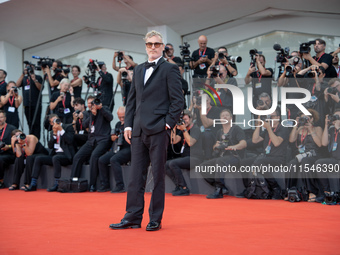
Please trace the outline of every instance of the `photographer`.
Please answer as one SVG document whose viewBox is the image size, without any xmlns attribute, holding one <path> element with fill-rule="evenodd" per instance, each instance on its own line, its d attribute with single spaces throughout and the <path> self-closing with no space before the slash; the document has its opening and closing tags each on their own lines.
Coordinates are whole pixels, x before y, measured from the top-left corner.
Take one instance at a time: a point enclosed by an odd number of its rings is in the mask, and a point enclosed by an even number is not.
<svg viewBox="0 0 340 255">
<path fill-rule="evenodd" d="M 52 127 L 48 144 L 50 151 L 49 155 L 41 155 L 37 156 L 34 162 L 31 183 L 29 187 L 24 191 L 36 191 L 37 187 L 37 181 L 39 177 L 42 166 L 45 165 L 53 166 L 54 170 L 54 174 L 55 180 L 53 187 L 46 190 L 50 192 L 57 191 L 58 187 L 58 182 L 61 176 L 61 166 L 66 166 L 72 164 L 72 159 L 75 153 L 74 143 L 73 142 L 74 134 L 74 130 L 71 124 L 67 124 L 64 125 L 56 114 L 50 114 L 49 117 L 49 122 Z"/>
<path fill-rule="evenodd" d="M 22 88 L 23 100 L 24 111 L 29 129 L 29 133 L 35 135 L 40 140 L 41 126 L 41 118 L 42 104 L 41 100 L 38 102 L 39 95 L 42 87 L 43 80 L 41 76 L 34 73 L 35 66 L 27 63 L 22 74 L 16 82 L 16 86 Z M 36 117 L 33 124 L 33 120 L 36 110 L 37 112 Z"/>
<path fill-rule="evenodd" d="M 307 108 L 311 108 L 317 111 L 320 116 L 324 116 L 328 113 L 327 110 L 324 95 L 324 91 L 328 86 L 324 79 L 325 75 L 324 68 L 321 66 L 312 65 L 312 66 L 306 68 L 300 71 L 298 74 L 304 76 L 304 79 L 300 79 L 300 86 L 310 91 L 311 92 L 311 96 L 310 100 L 303 105 Z M 321 118 L 318 123 L 314 124 L 323 127 L 324 125 L 323 120 L 325 119 Z"/>
<path fill-rule="evenodd" d="M 246 85 L 250 83 L 251 82 L 252 83 L 253 93 L 253 106 L 256 107 L 256 102 L 258 98 L 258 97 L 262 92 L 266 92 L 267 94 L 272 95 L 272 78 L 273 72 L 272 68 L 265 68 L 266 61 L 264 56 L 257 53 L 256 53 L 254 57 L 255 59 L 255 65 L 253 62 L 250 66 L 245 78 L 245 83 Z"/>
<path fill-rule="evenodd" d="M 261 131 L 262 127 L 258 124 L 253 134 L 252 138 L 252 142 L 255 144 L 263 142 L 263 149 L 262 153 L 258 156 L 253 157 L 242 160 L 241 165 L 246 166 L 277 166 L 284 165 L 286 161 L 287 148 L 288 144 L 289 130 L 281 125 L 281 109 L 278 107 L 273 113 L 267 116 L 259 116 L 258 123 L 264 123 L 263 124 L 264 131 Z M 272 199 L 281 199 L 281 189 L 278 184 L 275 178 L 271 172 L 262 172 L 263 175 L 268 184 L 268 187 L 272 195 Z M 246 187 L 249 185 L 250 179 L 247 173 L 242 173 L 244 186 Z M 239 197 L 244 197 L 244 190 L 242 193 L 235 196 Z M 257 174 L 256 172 L 253 172 L 253 176 Z"/>
<path fill-rule="evenodd" d="M 286 62 L 284 62 L 284 69 L 281 75 L 278 80 L 277 85 L 279 87 L 299 88 L 300 86 L 298 79 L 302 77 L 301 76 L 297 74 L 301 71 L 302 63 L 299 57 L 299 53 L 296 51 L 292 51 L 289 59 L 286 58 Z M 297 113 L 301 110 L 298 109 L 295 104 L 288 104 L 287 107 L 287 113 L 288 119 L 294 119 L 297 117 Z M 298 99 L 303 97 L 304 96 L 300 93 L 288 93 L 287 95 L 287 99 Z"/>
<path fill-rule="evenodd" d="M 3 182 L 5 169 L 11 164 L 13 164 L 15 160 L 15 156 L 13 153 L 11 145 L 11 132 L 16 129 L 15 128 L 15 127 L 11 125 L 6 123 L 6 115 L 5 111 L 1 110 L 0 111 L 0 189 L 5 187 Z"/>
<path fill-rule="evenodd" d="M 107 72 L 107 69 L 105 64 L 103 63 L 102 65 L 98 64 L 97 70 L 100 76 L 97 80 L 98 89 L 100 92 L 100 94 L 98 98 L 101 100 L 103 106 L 111 107 L 110 109 L 111 113 L 113 109 L 113 104 L 110 105 L 111 101 L 113 98 L 113 78 L 112 74 Z"/>
<path fill-rule="evenodd" d="M 6 95 L 6 88 L 7 84 L 5 80 L 7 76 L 7 72 L 5 70 L 1 69 L 0 70 L 0 96 L 5 95 Z M 0 108 L 1 110 L 1 106 Z"/>
<path fill-rule="evenodd" d="M 219 107 L 213 106 L 211 104 L 211 98 L 207 95 L 206 104 L 206 115 L 202 113 L 202 95 L 201 94 L 197 95 L 194 95 L 192 103 L 190 107 L 193 107 L 194 111 L 194 115 L 197 116 L 195 123 L 198 125 L 202 133 L 202 140 L 205 159 L 212 159 L 212 150 L 215 143 L 215 138 L 218 130 L 218 126 L 214 127 L 214 119 L 218 119 L 220 115 L 220 111 Z M 188 110 L 191 111 L 191 109 Z"/>
<path fill-rule="evenodd" d="M 165 49 L 163 53 L 163 57 L 169 62 L 175 64 L 182 64 L 182 59 L 179 57 L 175 57 L 174 54 L 174 49 L 172 44 L 171 43 L 167 43 L 165 46 Z"/>
<path fill-rule="evenodd" d="M 89 117 L 89 112 L 85 110 L 85 102 L 81 97 L 80 99 L 79 97 L 74 99 L 73 104 L 74 105 L 73 120 L 72 124 L 74 128 L 75 132 L 74 139 L 77 148 L 79 148 L 85 144 L 88 138 L 88 131 L 83 125 L 83 121 L 87 118 Z M 95 97 L 89 96 L 87 100 L 91 102 L 95 99 Z"/>
<path fill-rule="evenodd" d="M 339 60 L 338 53 L 340 53 L 340 47 L 338 47 L 335 51 L 330 53 L 333 58 L 332 61 L 333 70 L 332 68 L 332 75 L 330 76 L 340 78 L 340 71 Z"/>
<path fill-rule="evenodd" d="M 324 91 L 324 97 L 328 111 L 329 113 L 334 112 L 335 109 L 340 108 L 340 100 L 339 96 L 340 88 L 340 79 L 338 78 L 333 78 L 328 82 L 328 86 Z"/>
<path fill-rule="evenodd" d="M 45 78 L 49 83 L 49 94 L 51 95 L 55 92 L 56 92 L 60 83 L 62 79 L 67 78 L 67 76 L 64 72 L 62 62 L 58 60 L 55 61 L 54 61 L 51 68 L 47 65 L 46 66 L 45 68 L 42 68 Z M 55 72 L 53 76 L 51 74 L 51 69 Z"/>
<path fill-rule="evenodd" d="M 123 59 L 126 66 L 125 67 L 126 70 L 133 70 L 134 67 L 138 65 L 133 61 L 133 60 L 132 56 L 128 55 L 127 54 L 126 56 L 124 51 L 119 51 L 114 53 L 112 65 L 113 70 L 117 71 L 118 72 L 121 67 L 120 66 L 120 65 L 117 68 L 116 62 L 116 58 L 119 58 L 117 59 L 120 64 Z"/>
<path fill-rule="evenodd" d="M 325 54 L 326 43 L 324 40 L 320 39 L 316 39 L 315 42 L 314 46 L 314 50 L 316 54 L 316 56 L 312 57 L 310 53 L 304 53 L 302 54 L 302 58 L 308 61 L 309 61 L 310 65 L 314 65 L 320 67 L 322 66 L 324 68 L 325 78 L 333 78 L 337 76 L 332 75 L 332 61 L 333 57 L 329 54 Z"/>
<path fill-rule="evenodd" d="M 217 56 L 217 61 L 213 62 L 215 66 L 216 65 L 222 65 L 225 67 L 227 74 L 228 77 L 233 77 L 237 75 L 238 74 L 237 69 L 235 62 L 229 62 L 228 59 L 228 51 L 226 47 L 219 47 L 218 50 L 219 51 L 215 53 L 215 59 Z"/>
<path fill-rule="evenodd" d="M 118 72 L 117 78 L 117 82 L 121 87 L 122 94 L 123 100 L 123 105 L 125 106 L 127 101 L 127 97 L 129 93 L 133 76 L 133 68 L 132 70 L 128 70 L 125 68 L 120 68 Z"/>
<path fill-rule="evenodd" d="M 194 78 L 206 78 L 207 76 L 207 72 L 208 68 L 212 63 L 212 59 L 213 59 L 215 55 L 215 51 L 207 46 L 207 37 L 203 35 L 201 35 L 198 39 L 199 49 L 195 50 L 192 54 L 192 61 L 190 61 L 190 66 L 194 71 L 193 79 Z"/>
<path fill-rule="evenodd" d="M 340 126 L 340 107 L 334 110 L 333 115 L 327 115 L 325 121 L 325 127 L 321 138 L 322 146 L 327 146 L 330 153 L 330 158 L 326 158 L 318 159 L 315 163 L 316 167 L 321 166 L 323 168 L 322 172 L 316 172 L 316 177 L 320 188 L 319 193 L 315 201 L 320 203 L 324 201 L 325 196 L 325 192 L 335 192 L 339 191 L 339 180 L 340 176 L 338 171 L 331 171 L 334 169 L 340 169 L 336 167 L 340 165 L 340 138 L 339 134 Z M 323 170 L 325 169 L 329 170 L 326 172 Z"/>
<path fill-rule="evenodd" d="M 20 184 L 20 180 L 23 173 L 25 170 L 25 174 L 24 185 L 20 189 L 22 190 L 26 190 L 29 188 L 30 184 L 33 166 L 35 158 L 40 155 L 48 155 L 48 152 L 38 140 L 34 135 L 26 135 L 19 130 L 16 129 L 12 131 L 11 146 L 16 157 L 14 164 L 14 171 L 13 184 L 9 188 L 9 190 L 18 190 Z"/>
<path fill-rule="evenodd" d="M 61 80 L 60 84 L 58 87 L 59 90 L 53 93 L 51 97 L 50 105 L 50 109 L 54 112 L 53 113 L 57 114 L 62 121 L 63 123 L 68 124 L 72 123 L 73 103 L 74 100 L 73 87 L 70 87 L 70 83 L 68 79 L 64 78 L 66 79 Z"/>
<path fill-rule="evenodd" d="M 175 190 L 172 193 L 173 196 L 185 196 L 190 194 L 190 190 L 188 189 L 187 185 L 183 176 L 182 169 L 186 169 L 189 170 L 202 162 L 203 155 L 202 150 L 202 142 L 200 138 L 201 134 L 198 126 L 193 123 L 192 115 L 190 111 L 184 109 L 183 116 L 183 122 L 177 124 L 174 129 L 171 133 L 171 144 L 182 144 L 180 153 L 181 157 L 166 161 L 166 174 L 169 176 L 176 186 Z M 176 129 L 180 130 L 180 134 L 176 134 Z"/>
<path fill-rule="evenodd" d="M 207 79 L 206 83 L 209 85 L 211 80 L 207 80 L 210 79 L 214 79 L 215 84 L 226 84 L 231 85 L 238 86 L 236 79 L 228 76 L 226 67 L 224 65 L 212 66 L 214 65 L 210 66 L 207 72 Z M 217 105 L 220 107 L 227 108 L 231 110 L 232 113 L 233 111 L 233 96 L 230 90 L 226 88 L 221 88 L 223 89 L 217 89 L 217 90 L 222 102 L 221 106 L 219 100 L 217 100 Z"/>
<path fill-rule="evenodd" d="M 297 172 L 291 171 L 286 180 L 286 191 L 293 187 L 302 188 L 306 188 L 309 194 L 309 202 L 314 202 L 316 197 L 315 194 L 317 194 L 318 190 L 314 181 L 311 174 L 309 174 L 309 169 L 315 162 L 319 157 L 319 150 L 322 145 L 321 139 L 322 135 L 322 128 L 317 126 L 315 128 L 314 123 L 318 121 L 319 117 L 318 112 L 312 109 L 307 110 L 313 115 L 309 116 L 300 113 L 296 119 L 298 125 L 294 126 L 290 134 L 289 139 L 289 143 L 295 143 L 298 150 L 298 153 L 293 160 L 289 161 L 289 165 L 296 167 L 291 167 L 291 169 L 297 169 Z M 299 170 L 300 164 L 302 171 Z"/>
<path fill-rule="evenodd" d="M 237 125 L 231 125 L 232 119 L 232 114 L 230 110 L 226 109 L 221 111 L 220 118 L 222 120 L 226 120 L 226 122 L 222 124 L 222 128 L 218 131 L 217 136 L 217 141 L 213 148 L 214 149 L 214 153 L 217 157 L 217 158 L 207 161 L 200 165 L 206 168 L 210 166 L 235 166 L 239 167 L 242 158 L 244 157 L 245 153 L 246 144 L 244 131 Z M 225 193 L 228 193 L 228 189 L 224 186 L 224 174 L 220 173 L 211 173 L 207 171 L 202 173 L 206 181 L 211 185 L 215 187 L 215 192 L 207 196 L 208 199 L 212 199 L 223 198 L 223 189 L 226 189 Z"/>
<path fill-rule="evenodd" d="M 124 184 L 121 165 L 128 163 L 131 159 L 131 149 L 130 144 L 127 143 L 124 138 L 124 125 L 125 111 L 125 107 L 118 107 L 117 114 L 120 121 L 116 123 L 115 128 L 111 134 L 111 140 L 113 143 L 111 149 L 102 156 L 99 159 L 98 163 L 100 180 L 101 180 L 101 186 L 98 192 L 104 192 L 110 190 L 110 187 L 108 171 L 108 165 L 111 164 L 111 170 L 113 174 L 115 180 L 116 188 L 112 189 L 111 193 L 118 193 L 125 192 L 125 186 Z"/>
<path fill-rule="evenodd" d="M 82 88 L 82 84 L 83 80 L 79 77 L 81 70 L 79 66 L 78 65 L 74 65 L 71 67 L 73 78 L 70 83 L 70 85 L 73 89 L 74 93 L 74 97 L 76 98 L 81 97 Z"/>
<path fill-rule="evenodd" d="M 14 81 L 10 81 L 7 85 L 7 95 L 5 96 L 1 96 L 0 99 L 0 108 L 4 108 L 2 109 L 7 113 L 6 115 L 7 119 L 7 123 L 12 125 L 16 127 L 17 129 L 19 126 L 19 118 L 18 109 L 20 105 L 22 102 L 22 97 L 18 94 L 18 90 Z"/>
<path fill-rule="evenodd" d="M 90 158 L 89 162 L 91 171 L 90 174 L 90 191 L 92 192 L 96 191 L 96 183 L 98 172 L 98 163 L 99 157 L 106 153 L 109 148 L 111 144 L 110 137 L 110 129 L 111 131 L 110 123 L 113 119 L 113 115 L 107 106 L 103 106 L 100 100 L 96 97 L 88 106 L 91 112 L 89 117 L 84 120 L 82 124 L 84 128 L 88 128 L 89 130 L 88 140 L 80 149 L 76 154 L 73 159 L 71 178 L 76 177 L 80 178 L 82 167 L 84 162 Z"/>
</svg>

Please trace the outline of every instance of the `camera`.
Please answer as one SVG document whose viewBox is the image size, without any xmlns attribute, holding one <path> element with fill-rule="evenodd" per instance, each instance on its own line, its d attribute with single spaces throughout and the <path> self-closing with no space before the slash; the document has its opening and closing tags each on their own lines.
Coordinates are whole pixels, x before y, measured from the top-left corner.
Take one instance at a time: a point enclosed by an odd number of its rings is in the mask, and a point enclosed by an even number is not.
<svg viewBox="0 0 340 255">
<path fill-rule="evenodd" d="M 6 146 L 5 142 L 1 141 L 0 142 L 0 150 Z"/>
<path fill-rule="evenodd" d="M 124 70 L 121 74 L 121 78 L 122 80 L 126 80 L 128 75 L 129 74 L 125 71 Z"/>
<path fill-rule="evenodd" d="M 284 49 L 279 45 L 281 44 L 274 44 L 273 49 L 277 51 L 279 51 L 279 53 L 277 53 L 277 55 L 276 59 L 277 63 L 282 63 L 286 62 L 286 58 L 290 57 L 289 56 L 289 51 L 290 51 L 289 47 L 287 47 Z"/>
<path fill-rule="evenodd" d="M 340 116 L 336 114 L 334 115 L 330 115 L 332 114 L 328 115 L 328 116 L 327 120 L 331 123 L 335 121 L 340 120 Z"/>
<path fill-rule="evenodd" d="M 228 56 L 226 57 L 228 61 L 232 63 L 237 63 L 235 62 L 240 63 L 242 61 L 242 57 L 238 56 Z"/>
<path fill-rule="evenodd" d="M 180 115 L 179 119 L 176 124 L 177 125 L 179 126 L 184 124 L 185 123 L 183 119 L 184 114 L 183 111 L 182 111 Z"/>
<path fill-rule="evenodd" d="M 296 187 L 293 187 L 288 190 L 288 201 L 290 202 L 294 202 L 307 201 L 308 199 L 308 192 L 306 190 L 302 191 L 297 189 Z"/>
<path fill-rule="evenodd" d="M 118 62 L 121 62 L 122 61 L 124 56 L 122 52 L 120 51 L 116 52 L 118 53 L 118 58 L 117 56 Z"/>
<path fill-rule="evenodd" d="M 14 86 L 10 88 L 11 89 L 7 91 L 10 92 L 12 89 L 13 91 L 13 92 L 17 94 L 18 92 L 18 88 L 15 86 Z"/>
<path fill-rule="evenodd" d="M 294 69 L 295 67 L 292 65 L 287 65 L 285 69 L 287 73 L 288 72 L 291 73 Z"/>
<path fill-rule="evenodd" d="M 95 98 L 91 103 L 91 105 L 100 105 L 101 104 L 101 100 L 99 98 Z"/>
<path fill-rule="evenodd" d="M 230 136 L 229 133 L 227 134 L 223 134 L 222 137 L 222 141 L 220 141 L 220 142 L 214 149 L 214 156 L 222 156 L 223 153 L 224 155 L 225 150 L 229 145 Z"/>
<path fill-rule="evenodd" d="M 306 157 L 311 157 L 316 156 L 316 154 L 314 150 L 312 150 L 310 151 L 296 155 L 296 159 L 297 159 L 300 164 L 302 160 L 302 159 Z"/>
<path fill-rule="evenodd" d="M 34 70 L 36 70 L 40 71 L 41 69 L 41 67 L 40 66 L 36 66 L 36 65 L 28 61 L 27 61 L 22 62 L 26 65 L 25 68 L 27 70 L 27 74 L 34 74 Z"/>
<path fill-rule="evenodd" d="M 305 116 L 304 117 L 300 117 L 298 123 L 298 127 L 303 126 L 304 126 L 309 122 L 309 118 Z"/>
<path fill-rule="evenodd" d="M 37 59 L 39 59 L 37 63 L 37 65 L 43 68 L 46 68 L 48 66 L 50 68 L 52 67 L 53 63 L 56 60 L 48 57 L 32 56 L 32 58 Z"/>
<path fill-rule="evenodd" d="M 316 44 L 316 41 L 311 41 L 304 43 L 300 44 L 299 52 L 302 53 L 308 53 L 312 50 L 311 49 L 310 45 L 315 44 Z"/>
<path fill-rule="evenodd" d="M 340 197 L 338 192 L 324 192 L 325 197 L 324 200 L 324 204 L 329 205 L 333 205 L 337 204 L 340 200 Z"/>
<path fill-rule="evenodd" d="M 80 110 L 76 110 L 75 113 L 76 114 L 78 115 L 81 111 Z"/>
<path fill-rule="evenodd" d="M 262 100 L 257 100 L 257 105 L 260 106 L 264 106 L 265 104 L 266 103 Z"/>
<path fill-rule="evenodd" d="M 124 137 L 123 134 L 124 134 L 123 130 L 120 129 L 120 128 L 116 128 L 111 131 L 111 135 L 115 135 L 119 137 L 118 138 L 116 141 L 116 143 L 118 146 L 122 146 L 124 141 Z"/>
<path fill-rule="evenodd" d="M 17 138 L 18 142 L 20 140 L 25 140 L 26 139 L 26 135 L 23 133 L 22 133 L 18 135 Z"/>
<path fill-rule="evenodd" d="M 53 123 L 59 125 L 61 124 L 61 120 L 58 118 L 57 118 L 53 120 Z"/>
<path fill-rule="evenodd" d="M 212 72 L 211 76 L 214 78 L 218 77 L 219 76 L 219 72 L 220 68 L 219 66 L 211 66 L 210 69 L 211 73 Z"/>
<path fill-rule="evenodd" d="M 61 73 L 63 70 L 65 74 L 71 73 L 70 72 L 70 65 L 63 64 L 62 67 L 63 68 L 57 68 L 55 69 L 55 73 Z"/>
<path fill-rule="evenodd" d="M 196 101 L 196 105 L 199 105 L 197 106 L 201 105 L 202 100 L 201 99 L 201 93 L 198 89 L 197 91 L 194 91 L 193 94 L 193 99 L 194 97 Z"/>
<path fill-rule="evenodd" d="M 260 115 L 260 119 L 265 122 L 270 119 L 271 119 L 271 115 Z"/>
<path fill-rule="evenodd" d="M 256 62 L 256 59 L 255 58 L 256 54 L 261 55 L 262 53 L 262 51 L 258 51 L 257 49 L 251 49 L 249 52 L 251 59 L 251 63 L 249 64 L 255 66 Z"/>
<path fill-rule="evenodd" d="M 104 64 L 105 66 L 105 62 L 101 61 L 97 61 L 97 64 L 99 68 L 100 70 Z"/>
<path fill-rule="evenodd" d="M 336 94 L 338 91 L 336 87 L 331 87 L 327 88 L 327 93 L 331 94 L 336 95 Z"/>
<path fill-rule="evenodd" d="M 188 57 L 190 58 L 190 49 L 189 51 L 190 44 L 189 44 L 186 42 L 184 42 L 184 45 L 180 45 L 179 48 L 181 49 L 180 54 L 180 55 L 184 57 L 184 59 Z"/>
</svg>

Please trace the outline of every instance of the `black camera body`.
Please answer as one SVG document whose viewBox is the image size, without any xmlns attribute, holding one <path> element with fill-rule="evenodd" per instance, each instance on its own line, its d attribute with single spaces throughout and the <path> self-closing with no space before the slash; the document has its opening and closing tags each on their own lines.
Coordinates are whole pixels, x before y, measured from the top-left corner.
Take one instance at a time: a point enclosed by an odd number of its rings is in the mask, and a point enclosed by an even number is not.
<svg viewBox="0 0 340 255">
<path fill-rule="evenodd" d="M 327 87 L 327 92 L 330 94 L 336 95 L 338 91 L 336 87 L 329 87 L 328 89 Z"/>
<path fill-rule="evenodd" d="M 262 55 L 262 51 L 258 51 L 257 49 L 251 49 L 249 52 L 251 59 L 250 65 L 255 66 L 256 62 L 256 59 L 255 58 L 256 54 L 261 55 Z"/>
<path fill-rule="evenodd" d="M 309 118 L 305 116 L 304 117 L 300 117 L 298 123 L 298 127 L 306 125 L 309 121 Z"/>
<path fill-rule="evenodd" d="M 5 147 L 6 146 L 5 142 L 1 141 L 0 142 L 0 150 Z M 0 151 L 0 152 L 1 152 L 2 151 Z"/>
<path fill-rule="evenodd" d="M 23 133 L 22 133 L 18 135 L 17 138 L 18 142 L 20 140 L 25 140 L 26 139 L 26 135 Z"/>
<path fill-rule="evenodd" d="M 53 123 L 57 124 L 58 125 L 62 124 L 61 123 L 61 120 L 59 118 L 55 118 L 57 119 L 54 119 Z"/>
<path fill-rule="evenodd" d="M 340 203 L 340 196 L 339 192 L 324 192 L 325 197 L 324 200 L 324 204 L 329 205 L 334 205 L 338 203 L 339 201 Z"/>
<path fill-rule="evenodd" d="M 116 141 L 116 143 L 118 146 L 122 146 L 124 141 L 124 131 L 120 128 L 116 128 L 112 130 L 111 135 L 115 135 L 119 137 L 118 138 Z"/>
<path fill-rule="evenodd" d="M 265 104 L 265 102 L 264 101 L 259 99 L 258 101 L 257 99 L 257 105 L 260 106 L 264 106 Z"/>
<path fill-rule="evenodd" d="M 183 110 L 180 115 L 179 119 L 176 124 L 177 125 L 179 126 L 184 124 L 183 116 L 184 116 Z"/>
<path fill-rule="evenodd" d="M 220 68 L 219 66 L 211 66 L 210 69 L 211 73 L 212 72 L 211 76 L 214 78 L 218 77 L 219 76 L 219 72 Z"/>
<path fill-rule="evenodd" d="M 274 44 L 273 49 L 280 52 L 277 53 L 276 62 L 279 63 L 283 63 L 287 62 L 286 59 L 287 58 L 289 57 L 289 53 L 290 51 L 289 47 L 287 47 L 284 49 L 279 45 L 281 44 Z"/>
<path fill-rule="evenodd" d="M 336 114 L 334 115 L 329 114 L 331 115 L 328 115 L 328 121 L 331 123 L 335 121 L 340 120 L 340 116 Z"/>
<path fill-rule="evenodd" d="M 99 98 L 95 98 L 91 103 L 91 105 L 100 105 L 101 104 L 101 100 Z"/>
<path fill-rule="evenodd" d="M 48 66 L 50 68 L 52 67 L 53 63 L 56 60 L 48 57 L 46 57 L 32 56 L 32 58 L 37 59 L 39 59 L 37 63 L 37 65 L 41 67 L 42 68 L 46 68 Z"/>
<path fill-rule="evenodd" d="M 305 190 L 300 190 L 295 187 L 293 187 L 288 190 L 288 201 L 290 202 L 294 202 L 307 201 L 308 199 L 308 192 Z"/>
<path fill-rule="evenodd" d="M 123 80 L 127 80 L 128 73 L 126 72 L 128 71 L 123 71 L 121 74 L 121 79 Z"/>
<path fill-rule="evenodd" d="M 117 52 L 118 54 L 117 58 L 119 63 L 120 62 L 122 61 L 124 56 L 122 52 L 120 51 Z"/>
<path fill-rule="evenodd" d="M 299 52 L 302 53 L 308 53 L 312 50 L 311 49 L 310 45 L 315 44 L 316 44 L 316 41 L 311 41 L 304 43 L 300 44 Z"/>
<path fill-rule="evenodd" d="M 260 115 L 260 119 L 265 122 L 270 119 L 271 119 L 271 116 L 269 115 Z"/>
</svg>

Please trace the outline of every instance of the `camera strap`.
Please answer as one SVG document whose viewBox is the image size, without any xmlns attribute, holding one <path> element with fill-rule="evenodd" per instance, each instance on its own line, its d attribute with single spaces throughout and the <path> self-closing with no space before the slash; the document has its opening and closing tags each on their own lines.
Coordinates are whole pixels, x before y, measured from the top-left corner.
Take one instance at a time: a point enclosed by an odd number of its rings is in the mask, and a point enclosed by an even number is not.
<svg viewBox="0 0 340 255">
<path fill-rule="evenodd" d="M 262 76 L 262 74 L 259 75 L 259 74 L 258 70 L 256 73 L 258 80 L 258 82 L 261 82 Z"/>
<path fill-rule="evenodd" d="M 203 56 L 204 55 L 205 55 L 207 47 L 206 49 L 205 47 L 205 49 L 202 53 L 199 49 L 199 57 Z"/>
<path fill-rule="evenodd" d="M 302 145 L 308 134 L 308 130 L 307 130 L 305 135 L 303 134 L 305 129 L 306 128 L 304 128 L 301 133 L 301 145 Z"/>
<path fill-rule="evenodd" d="M 7 122 L 2 130 L 2 134 L 0 138 L 0 141 L 2 141 L 6 130 L 7 124 Z"/>
<path fill-rule="evenodd" d="M 273 131 L 274 135 L 277 129 L 280 125 L 280 123 Z M 271 138 L 270 137 L 267 147 L 270 146 L 271 142 Z"/>
<path fill-rule="evenodd" d="M 318 62 L 319 64 L 319 61 L 321 58 L 325 53 L 323 53 L 317 60 L 315 55 L 314 59 Z"/>
</svg>

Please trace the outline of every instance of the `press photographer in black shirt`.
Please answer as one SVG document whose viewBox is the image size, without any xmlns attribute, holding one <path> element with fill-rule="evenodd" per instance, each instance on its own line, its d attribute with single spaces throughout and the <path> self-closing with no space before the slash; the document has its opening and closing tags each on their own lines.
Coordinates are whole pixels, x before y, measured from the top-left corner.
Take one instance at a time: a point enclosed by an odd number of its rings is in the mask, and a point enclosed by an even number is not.
<svg viewBox="0 0 340 255">
<path fill-rule="evenodd" d="M 1 96 L 0 99 L 0 108 L 4 108 L 2 109 L 7 113 L 6 115 L 7 123 L 12 125 L 16 127 L 17 129 L 19 126 L 19 118 L 18 109 L 20 105 L 22 102 L 22 97 L 18 94 L 18 90 L 14 81 L 10 81 L 7 85 L 7 93 L 5 96 Z"/>
<path fill-rule="evenodd" d="M 98 90 L 100 91 L 100 95 L 98 97 L 101 101 L 103 106 L 105 106 L 109 107 L 111 112 L 112 112 L 113 108 L 113 82 L 113 78 L 112 74 L 107 72 L 107 68 L 105 64 L 98 65 L 98 66 L 97 70 L 99 74 L 97 81 Z"/>
<path fill-rule="evenodd" d="M 75 132 L 74 139 L 75 143 L 78 148 L 85 144 L 88 138 L 88 131 L 83 125 L 83 121 L 87 118 L 89 117 L 89 113 L 85 108 L 85 102 L 81 97 L 80 99 L 79 97 L 74 99 L 73 104 L 74 105 L 73 120 L 72 124 L 74 128 Z M 87 98 L 88 102 L 92 102 L 95 98 L 96 97 L 90 96 Z"/>
<path fill-rule="evenodd" d="M 113 118 L 113 116 L 111 112 L 107 106 L 103 106 L 99 99 L 95 98 L 88 107 L 90 107 L 91 112 L 89 117 L 83 121 L 83 126 L 89 129 L 89 134 L 87 142 L 84 144 L 76 154 L 73 159 L 71 178 L 76 177 L 80 178 L 82 167 L 84 162 L 90 158 L 89 162 L 91 171 L 90 174 L 90 191 L 92 192 L 96 191 L 96 184 L 98 172 L 98 161 L 100 156 L 101 156 L 109 150 L 111 143 L 110 138 L 110 134 L 111 128 L 110 123 Z"/>
<path fill-rule="evenodd" d="M 117 115 L 120 121 L 116 123 L 115 128 L 111 134 L 111 139 L 113 143 L 110 150 L 100 157 L 98 162 L 100 179 L 101 181 L 101 186 L 98 192 L 104 192 L 109 190 L 110 188 L 108 170 L 108 165 L 111 164 L 111 169 L 115 182 L 116 187 L 112 189 L 111 193 L 118 193 L 125 192 L 125 187 L 122 173 L 122 169 L 121 165 L 128 163 L 131 159 L 131 146 L 125 141 L 124 136 L 124 127 L 125 111 L 125 107 L 122 106 L 117 109 Z"/>
<path fill-rule="evenodd" d="M 6 88 L 7 84 L 5 80 L 7 76 L 7 72 L 5 70 L 1 69 L 0 70 L 0 96 L 5 95 L 6 95 Z"/>
<path fill-rule="evenodd" d="M 54 61 L 51 68 L 47 65 L 46 67 L 42 69 L 46 80 L 47 80 L 50 86 L 49 87 L 49 94 L 51 95 L 59 89 L 57 88 L 60 83 L 62 79 L 67 78 L 67 75 L 64 73 L 63 66 L 62 62 L 59 60 L 55 60 L 57 61 Z M 51 69 L 54 71 L 54 75 L 52 77 L 51 73 Z"/>
<path fill-rule="evenodd" d="M 74 100 L 73 87 L 70 86 L 70 82 L 69 80 L 65 78 L 65 79 L 61 80 L 59 88 L 60 88 L 60 92 L 59 90 L 53 93 L 50 103 L 50 108 L 53 112 L 53 113 L 57 114 L 62 121 L 63 123 L 68 124 L 72 123 L 73 115 L 72 117 L 73 109 L 73 102 Z"/>
<path fill-rule="evenodd" d="M 2 110 L 0 110 L 0 189 L 5 187 L 3 182 L 5 169 L 11 164 L 13 164 L 15 160 L 15 156 L 13 153 L 11 145 L 11 133 L 15 128 L 15 127 L 11 125 L 6 123 L 6 113 Z"/>
<path fill-rule="evenodd" d="M 29 133 L 35 135 L 40 140 L 41 124 L 41 116 L 42 106 L 41 99 L 38 103 L 39 94 L 42 87 L 43 80 L 41 76 L 34 73 L 34 65 L 26 65 L 24 69 L 23 73 L 16 82 L 16 86 L 22 88 L 23 102 L 24 110 L 26 119 L 29 129 Z M 33 124 L 33 119 L 36 111 L 36 117 Z"/>
<path fill-rule="evenodd" d="M 36 191 L 37 187 L 37 181 L 40 174 L 41 168 L 45 165 L 53 166 L 54 170 L 54 175 L 55 181 L 53 186 L 46 191 L 57 191 L 58 187 L 58 182 L 61 176 L 61 166 L 66 166 L 72 164 L 72 159 L 75 153 L 75 149 L 73 140 L 74 136 L 74 130 L 71 124 L 63 124 L 59 118 L 56 114 L 50 114 L 49 117 L 49 121 L 52 128 L 49 139 L 48 146 L 50 150 L 49 155 L 40 155 L 36 157 L 34 161 L 33 168 L 31 183 L 29 187 L 24 191 Z"/>
</svg>

